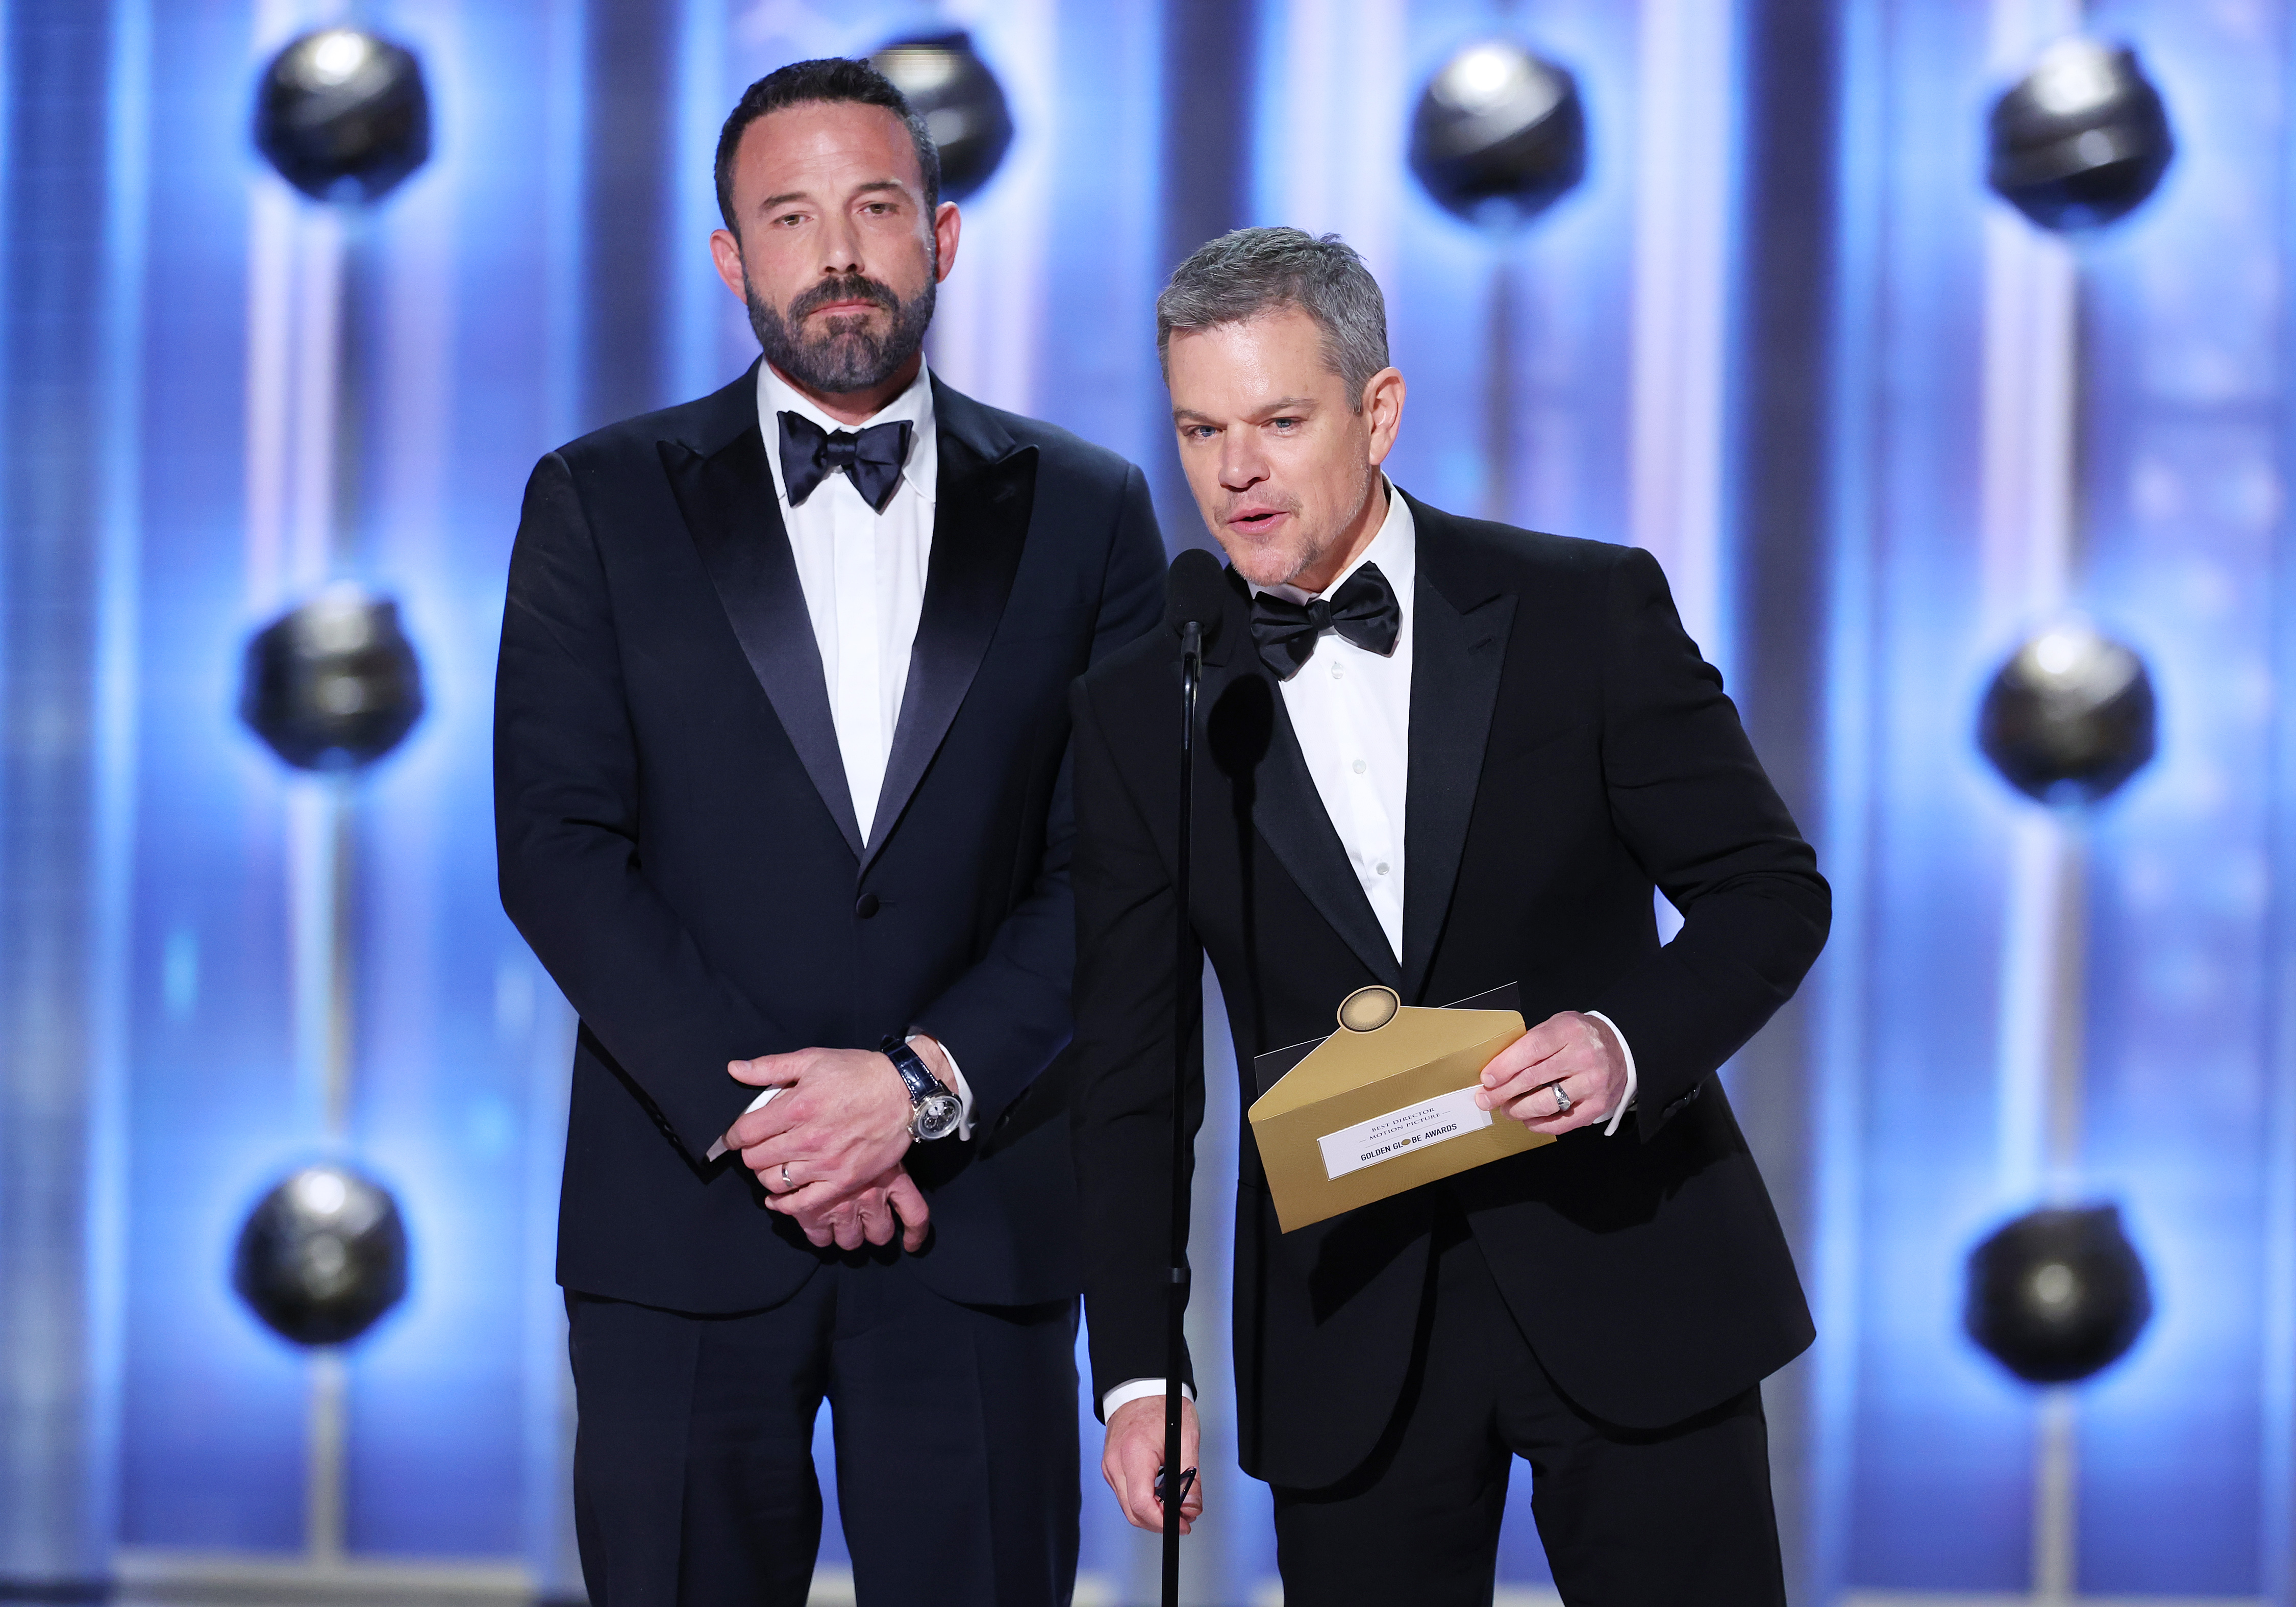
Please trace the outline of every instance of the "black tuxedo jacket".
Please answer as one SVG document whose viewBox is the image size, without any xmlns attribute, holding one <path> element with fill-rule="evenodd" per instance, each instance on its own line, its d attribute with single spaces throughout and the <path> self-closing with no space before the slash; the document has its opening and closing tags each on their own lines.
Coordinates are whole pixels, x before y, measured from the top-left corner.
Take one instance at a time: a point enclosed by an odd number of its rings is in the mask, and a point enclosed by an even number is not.
<svg viewBox="0 0 2296 1607">
<path fill-rule="evenodd" d="M 496 687 L 496 770 L 498 865 L 504 906 L 580 1015 L 560 1221 L 559 1278 L 569 1289 L 693 1313 L 758 1309 L 791 1294 L 820 1261 L 791 1222 L 767 1210 L 738 1156 L 702 1158 L 757 1092 L 728 1077 L 726 1061 L 816 1045 L 874 1047 L 885 1034 L 925 1029 L 950 1046 L 976 1095 L 974 1138 L 917 1146 L 906 1163 L 932 1201 L 934 1236 L 908 1263 L 948 1297 L 988 1304 L 1063 1299 L 1078 1286 L 1063 1078 L 1044 1076 L 1068 1041 L 1073 948 L 1067 690 L 1081 670 L 1154 624 L 1164 559 L 1143 475 L 1119 458 L 1054 428 L 988 408 L 935 382 L 939 465 L 934 533 L 920 624 L 872 839 L 859 837 L 808 616 L 768 471 L 752 373 L 705 399 L 611 426 L 545 457 L 531 477 L 512 562 Z"/>
<path fill-rule="evenodd" d="M 1340 998 L 1373 981 L 1397 987 L 1406 1004 L 1440 1005 L 1515 981 L 1530 1023 L 1565 1009 L 1600 1010 L 1620 1025 L 1638 1062 L 1639 1112 L 1610 1138 L 1598 1128 L 1284 1235 L 1245 1123 L 1236 1218 L 1234 1333 L 1240 1443 L 1244 1467 L 1276 1483 L 1315 1488 L 1341 1478 L 1370 1452 L 1406 1385 L 1439 1192 L 1457 1201 L 1539 1359 L 1563 1393 L 1594 1416 L 1635 1429 L 1674 1423 L 1742 1391 L 1805 1348 L 1814 1331 L 1774 1209 L 1713 1073 L 1794 990 L 1826 932 L 1830 895 L 1711 670 L 1682 630 L 1658 564 L 1645 553 L 1454 518 L 1413 501 L 1418 545 L 1407 789 L 1404 953 L 1398 964 L 1321 805 L 1272 676 L 1255 654 L 1239 580 L 1206 653 L 1195 800 L 1193 931 L 1217 967 L 1249 1104 L 1253 1056 L 1330 1033 Z M 1177 642 L 1159 631 L 1089 672 L 1076 692 L 1078 1141 L 1095 1389 L 1162 1375 L 1174 979 Z M 1661 948 L 1653 918 L 1653 883 L 1685 913 L 1683 931 Z M 1184 1115 L 1193 1129 L 1202 1110 L 1200 1075 Z"/>
</svg>

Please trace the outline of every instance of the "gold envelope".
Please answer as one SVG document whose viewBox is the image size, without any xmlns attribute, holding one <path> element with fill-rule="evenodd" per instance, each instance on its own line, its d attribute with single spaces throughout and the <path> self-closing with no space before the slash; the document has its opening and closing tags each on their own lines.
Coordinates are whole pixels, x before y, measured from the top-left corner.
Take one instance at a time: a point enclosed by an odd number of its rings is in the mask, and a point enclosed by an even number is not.
<svg viewBox="0 0 2296 1607">
<path fill-rule="evenodd" d="M 1473 1111 L 1472 1098 L 1483 1065 L 1526 1030 L 1517 1011 L 1403 1007 L 1386 988 L 1367 988 L 1349 995 L 1340 1009 L 1341 1027 L 1265 1092 L 1248 1111 L 1283 1230 L 1287 1233 L 1347 1210 L 1554 1141 L 1504 1114 Z"/>
</svg>

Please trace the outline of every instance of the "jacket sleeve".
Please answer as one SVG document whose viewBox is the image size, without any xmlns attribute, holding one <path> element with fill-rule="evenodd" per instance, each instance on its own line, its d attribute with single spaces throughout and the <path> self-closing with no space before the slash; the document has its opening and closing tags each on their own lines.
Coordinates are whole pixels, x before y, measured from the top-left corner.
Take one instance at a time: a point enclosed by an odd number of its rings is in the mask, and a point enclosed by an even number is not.
<svg viewBox="0 0 2296 1607">
<path fill-rule="evenodd" d="M 1080 682 L 1073 696 L 1075 785 L 1078 824 L 1075 865 L 1078 934 L 1076 1084 L 1071 1117 L 1085 1270 L 1085 1295 L 1095 1412 L 1111 1389 L 1133 1378 L 1167 1378 L 1166 1317 L 1169 1283 L 1176 1029 L 1186 1049 L 1181 1115 L 1189 1184 L 1203 1108 L 1201 963 L 1177 964 L 1178 907 L 1172 872 L 1138 801 L 1127 788 L 1094 707 L 1090 683 Z M 1193 1389 L 1193 1365 L 1183 1349 L 1180 1376 Z M 1185 1013 L 1176 1029 L 1176 1005 Z"/>
<path fill-rule="evenodd" d="M 1069 1041 L 1071 1029 L 1070 994 L 1076 955 L 1075 919 L 1070 878 L 1075 826 L 1070 763 L 1063 761 L 1048 815 L 1042 867 L 1029 894 L 1005 915 L 983 956 L 920 1013 L 914 1025 L 949 1046 L 974 1094 L 976 1122 L 990 1126 L 1029 1086 Z M 1164 553 L 1144 475 L 1130 466 L 1114 510 L 1090 657 L 1092 663 L 1145 634 L 1160 619 Z"/>
<path fill-rule="evenodd" d="M 1616 830 L 1645 871 L 1685 917 L 1680 932 L 1614 982 L 1589 1006 L 1610 1017 L 1633 1047 L 1638 1078 L 1637 1127 L 1646 1140 L 1791 996 L 1824 945 L 1830 920 L 1830 892 L 1806 843 L 1759 765 L 1717 671 L 1704 662 L 1681 625 L 1659 563 L 1645 551 L 1625 549 L 1607 579 L 1603 667 L 1602 775 Z"/>
<path fill-rule="evenodd" d="M 504 907 L 593 1036 L 668 1135 L 696 1165 L 756 1092 L 729 1077 L 726 1064 L 786 1043 L 786 1035 L 704 957 L 676 914 L 644 876 L 638 856 L 638 753 L 622 686 L 619 650 L 603 566 L 568 463 L 555 453 L 539 463 L 528 488 L 511 563 L 496 686 L 495 778 L 498 878 Z"/>
</svg>

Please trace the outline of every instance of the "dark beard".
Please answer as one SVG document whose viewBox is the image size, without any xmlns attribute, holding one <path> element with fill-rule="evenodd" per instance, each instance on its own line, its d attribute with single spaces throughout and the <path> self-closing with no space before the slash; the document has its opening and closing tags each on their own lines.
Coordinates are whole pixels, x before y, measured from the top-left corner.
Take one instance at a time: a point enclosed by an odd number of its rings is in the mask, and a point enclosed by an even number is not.
<svg viewBox="0 0 2296 1607">
<path fill-rule="evenodd" d="M 832 395 L 869 390 L 892 378 L 919 350 L 935 308 L 937 282 L 930 274 L 921 294 L 904 305 L 887 286 L 859 275 L 824 281 L 796 297 L 784 317 L 759 297 L 744 274 L 744 287 L 751 326 L 767 362 L 802 388 Z M 865 299 L 891 313 L 890 326 L 882 337 L 867 332 L 857 317 L 832 319 L 826 332 L 810 343 L 800 340 L 794 332 L 810 311 L 828 303 Z"/>
</svg>

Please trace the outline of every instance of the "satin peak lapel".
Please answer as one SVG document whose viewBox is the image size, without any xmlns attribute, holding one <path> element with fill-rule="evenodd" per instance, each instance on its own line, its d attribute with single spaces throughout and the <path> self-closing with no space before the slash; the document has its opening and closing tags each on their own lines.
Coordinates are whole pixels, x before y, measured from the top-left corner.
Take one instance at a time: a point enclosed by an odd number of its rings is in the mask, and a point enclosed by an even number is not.
<svg viewBox="0 0 2296 1607">
<path fill-rule="evenodd" d="M 826 692 L 825 679 L 809 615 L 779 510 L 760 430 L 753 422 L 723 447 L 706 456 L 681 441 L 662 441 L 659 447 L 665 471 L 734 635 L 813 784 L 857 859 L 864 847 Z"/>
<path fill-rule="evenodd" d="M 1510 594 L 1495 595 L 1462 613 L 1430 581 L 1422 545 L 1423 560 L 1414 590 L 1414 656 L 1406 810 L 1406 890 L 1403 998 L 1407 1004 L 1418 1002 L 1454 893 L 1495 708 L 1516 599 Z"/>
<path fill-rule="evenodd" d="M 1264 676 L 1272 704 L 1273 729 L 1252 794 L 1251 816 L 1256 830 L 1300 890 L 1379 981 L 1394 988 L 1401 985 L 1401 967 L 1352 867 L 1309 773 L 1278 685 L 1247 645 L 1238 652 L 1239 676 Z"/>
<path fill-rule="evenodd" d="M 933 537 L 922 607 L 909 670 L 869 842 L 861 857 L 865 871 L 894 831 L 958 712 L 1003 616 L 1022 553 L 1032 510 L 1037 455 L 1031 446 L 990 459 L 955 427 L 940 430 Z M 936 406 L 947 419 L 950 393 L 936 388 Z"/>
</svg>

